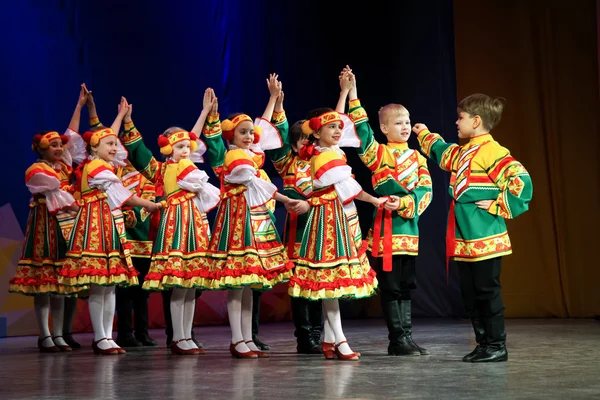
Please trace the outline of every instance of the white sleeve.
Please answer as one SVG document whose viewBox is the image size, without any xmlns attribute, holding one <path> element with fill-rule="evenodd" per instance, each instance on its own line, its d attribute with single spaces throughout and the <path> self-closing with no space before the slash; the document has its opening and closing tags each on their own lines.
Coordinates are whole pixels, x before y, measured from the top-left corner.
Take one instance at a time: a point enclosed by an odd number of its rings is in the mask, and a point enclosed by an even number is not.
<svg viewBox="0 0 600 400">
<path fill-rule="evenodd" d="M 243 184 L 248 188 L 244 193 L 247 202 L 250 207 L 254 207 L 262 205 L 272 199 L 277 191 L 277 187 L 273 184 L 256 176 L 256 172 L 255 168 L 249 165 L 239 165 L 232 170 L 229 174 L 224 177 L 224 180 L 229 183 Z"/>
<path fill-rule="evenodd" d="M 192 162 L 196 163 L 196 164 L 205 162 L 204 161 L 204 157 L 203 156 L 207 150 L 207 147 L 205 143 L 201 139 L 197 139 L 196 141 L 197 145 L 197 149 L 194 151 L 190 153 L 189 158 Z"/>
<path fill-rule="evenodd" d="M 94 178 L 89 178 L 88 182 L 91 187 L 97 188 L 105 192 L 107 196 L 107 201 L 111 210 L 119 209 L 133 194 L 126 188 L 124 186 L 119 178 L 115 174 L 107 170 L 99 172 Z"/>
<path fill-rule="evenodd" d="M 344 127 L 342 133 L 338 146 L 343 147 L 348 147 L 359 148 L 361 144 L 361 141 L 356 131 L 355 125 L 348 115 L 344 114 L 340 114 L 341 119 L 344 123 Z"/>
<path fill-rule="evenodd" d="M 358 196 L 363 190 L 359 183 L 358 183 L 354 178 L 350 177 L 338 182 L 333 185 L 342 203 L 346 204 Z"/>
<path fill-rule="evenodd" d="M 65 147 L 66 150 L 63 154 L 63 160 L 67 165 L 72 166 L 73 162 L 77 164 L 81 164 L 88 156 L 85 143 L 82 137 L 76 132 L 68 128 L 64 135 L 68 137 L 68 141 Z"/>
<path fill-rule="evenodd" d="M 50 212 L 54 212 L 66 207 L 70 206 L 76 201 L 71 194 L 60 189 L 60 182 L 58 178 L 41 173 L 35 173 L 28 181 L 26 185 L 32 194 L 43 194 L 46 199 L 46 206 Z"/>
<path fill-rule="evenodd" d="M 208 176 L 205 171 L 195 169 L 189 173 L 182 179 L 177 182 L 178 186 L 182 189 L 197 194 L 193 199 L 194 203 L 200 212 L 204 213 L 208 212 L 218 205 L 220 198 L 220 190 L 208 182 Z"/>
<path fill-rule="evenodd" d="M 261 128 L 262 132 L 260 138 L 260 140 L 258 144 L 261 150 L 265 150 L 278 149 L 282 147 L 283 143 L 278 129 L 270 122 L 262 118 L 257 118 L 254 123 L 256 127 L 257 126 Z"/>
</svg>

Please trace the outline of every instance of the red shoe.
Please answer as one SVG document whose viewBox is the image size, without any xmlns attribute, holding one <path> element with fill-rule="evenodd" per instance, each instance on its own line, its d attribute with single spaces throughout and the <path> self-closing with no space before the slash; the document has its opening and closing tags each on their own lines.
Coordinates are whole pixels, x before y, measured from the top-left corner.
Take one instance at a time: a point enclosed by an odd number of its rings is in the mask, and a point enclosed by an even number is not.
<svg viewBox="0 0 600 400">
<path fill-rule="evenodd" d="M 60 352 L 60 348 L 55 345 L 47 347 L 42 345 L 42 343 L 47 339 L 52 337 L 48 336 L 37 340 L 39 341 L 37 343 L 39 349 L 41 353 L 53 353 Z"/>
<path fill-rule="evenodd" d="M 170 346 L 171 352 L 172 354 L 183 355 L 196 355 L 201 354 L 195 351 L 199 349 L 184 349 L 180 348 L 177 344 L 180 342 L 186 341 L 186 339 L 182 339 L 178 341 L 172 341 Z"/>
<path fill-rule="evenodd" d="M 321 349 L 326 359 L 334 359 L 335 357 L 335 343 L 331 343 L 323 341 L 321 347 Z"/>
<path fill-rule="evenodd" d="M 127 351 L 120 347 L 118 347 L 114 348 L 113 346 L 113 348 L 117 351 L 117 354 L 125 354 L 126 352 Z M 112 338 L 108 338 L 106 339 L 114 342 L 113 343 L 117 344 L 116 343 Z"/>
<path fill-rule="evenodd" d="M 111 347 L 107 349 L 101 349 L 98 347 L 98 343 L 105 340 L 109 340 L 106 338 L 104 338 L 97 341 L 93 341 L 92 344 L 92 348 L 95 354 L 108 355 L 118 354 L 117 349 Z"/>
<path fill-rule="evenodd" d="M 193 348 L 190 350 L 194 351 L 193 355 L 203 355 L 207 353 L 207 351 L 203 349 L 197 348 Z M 188 338 L 183 340 L 187 341 L 191 341 L 193 342 L 192 338 Z"/>
<path fill-rule="evenodd" d="M 258 357 L 259 358 L 269 358 L 270 356 L 271 355 L 267 352 L 259 351 L 261 350 L 256 351 L 252 350 Z M 250 343 L 254 343 L 253 340 L 250 340 L 245 342 L 246 344 Z"/>
<path fill-rule="evenodd" d="M 238 351 L 237 351 L 235 347 L 239 344 L 245 342 L 242 340 L 240 341 L 239 341 L 234 344 L 230 344 L 230 352 L 233 357 L 241 359 L 257 359 L 258 357 L 257 353 L 253 351 L 250 351 L 242 353 Z"/>
<path fill-rule="evenodd" d="M 70 352 L 73 350 L 71 346 L 67 345 L 57 345 L 55 344 L 59 349 L 62 352 Z M 64 338 L 61 336 L 56 336 L 52 338 L 54 340 L 58 338 Z"/>
<path fill-rule="evenodd" d="M 343 341 L 335 345 L 335 352 L 339 360 L 346 361 L 358 361 L 359 359 L 360 353 L 355 352 L 346 355 L 341 353 L 339 350 L 339 346 L 345 343 L 347 343 L 347 341 Z"/>
</svg>

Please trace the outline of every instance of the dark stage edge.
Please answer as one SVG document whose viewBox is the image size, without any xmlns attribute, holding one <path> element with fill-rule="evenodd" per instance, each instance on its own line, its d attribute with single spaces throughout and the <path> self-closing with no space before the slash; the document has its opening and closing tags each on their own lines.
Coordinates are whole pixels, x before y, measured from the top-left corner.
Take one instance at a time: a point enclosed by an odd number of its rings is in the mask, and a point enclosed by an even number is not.
<svg viewBox="0 0 600 400">
<path fill-rule="evenodd" d="M 0 339 L 0 399 L 16 399 L 276 399 L 570 399 L 600 399 L 600 322 L 589 319 L 515 319 L 507 321 L 509 358 L 508 363 L 486 364 L 470 364 L 461 362 L 462 356 L 472 350 L 474 344 L 469 321 L 428 319 L 420 319 L 415 322 L 414 335 L 416 342 L 430 350 L 431 356 L 396 357 L 386 356 L 387 334 L 382 320 L 353 320 L 344 322 L 345 333 L 354 350 L 363 353 L 360 362 L 328 361 L 321 356 L 296 355 L 292 323 L 262 324 L 260 338 L 274 348 L 271 359 L 249 360 L 232 359 L 228 351 L 229 330 L 227 326 L 194 328 L 198 338 L 210 353 L 204 356 L 173 356 L 164 347 L 164 331 L 155 330 L 150 334 L 160 342 L 161 347 L 133 349 L 123 356 L 101 356 L 93 354 L 90 347 L 92 334 L 74 335 L 85 347 L 72 353 L 39 354 L 34 336 Z"/>
</svg>

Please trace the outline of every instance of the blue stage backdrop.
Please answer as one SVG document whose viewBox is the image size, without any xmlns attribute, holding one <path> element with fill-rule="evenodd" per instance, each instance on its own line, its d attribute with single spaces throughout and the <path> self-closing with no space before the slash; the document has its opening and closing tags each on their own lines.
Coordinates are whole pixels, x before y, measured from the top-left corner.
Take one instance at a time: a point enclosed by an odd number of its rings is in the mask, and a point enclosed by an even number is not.
<svg viewBox="0 0 600 400">
<path fill-rule="evenodd" d="M 133 118 L 150 148 L 157 152 L 156 137 L 165 129 L 176 124 L 190 130 L 201 110 L 204 88 L 213 87 L 218 95 L 221 115 L 242 111 L 256 117 L 261 115 L 269 96 L 265 81 L 270 72 L 278 72 L 283 83 L 286 111 L 291 122 L 304 117 L 310 109 L 325 106 L 334 107 L 339 93 L 338 73 L 347 63 L 353 68 L 358 78 L 360 99 L 371 117 L 371 125 L 378 132 L 377 110 L 389 102 L 402 103 L 410 110 L 413 123 L 422 122 L 455 141 L 456 100 L 452 0 L 422 2 L 398 1 L 382 4 L 307 1 L 284 2 L 228 0 L 167 2 L 156 0 L 69 0 L 57 1 L 29 0 L 2 4 L 0 14 L 0 51 L 2 138 L 5 159 L 0 202 L 2 223 L 0 236 L 13 241 L 22 236 L 28 213 L 29 194 L 24 184 L 24 171 L 36 159 L 30 148 L 32 135 L 41 130 L 65 130 L 76 102 L 80 83 L 85 82 L 94 93 L 101 121 L 107 124 L 113 120 L 121 94 L 134 105 Z M 434 201 L 421 219 L 421 254 L 418 260 L 419 289 L 415 293 L 415 314 L 427 316 L 463 315 L 454 270 L 446 283 L 444 241 L 448 202 L 446 191 L 448 176 L 430 164 L 434 187 Z M 349 160 L 361 184 L 372 192 L 369 172 L 360 162 L 354 150 L 348 150 Z M 357 311 L 347 305 L 346 311 L 356 316 L 379 315 L 378 301 L 370 301 L 370 306 Z M 361 222 L 365 234 L 371 221 L 371 205 L 358 204 Z M 4 266 L 4 280 L 10 279 L 7 272 L 16 261 L 13 251 Z M 276 213 L 281 230 L 285 213 L 280 207 Z M 266 169 L 280 187 L 281 181 L 268 164 Z M 81 132 L 88 128 L 86 111 L 82 115 Z"/>
</svg>

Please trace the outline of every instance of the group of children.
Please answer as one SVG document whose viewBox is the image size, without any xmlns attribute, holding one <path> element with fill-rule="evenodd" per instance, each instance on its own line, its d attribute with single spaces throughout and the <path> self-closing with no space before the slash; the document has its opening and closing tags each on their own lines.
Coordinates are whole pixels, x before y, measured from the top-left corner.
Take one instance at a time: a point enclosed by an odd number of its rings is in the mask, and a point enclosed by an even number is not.
<svg viewBox="0 0 600 400">
<path fill-rule="evenodd" d="M 68 131 L 63 137 L 54 131 L 35 134 L 32 147 L 40 158 L 26 171 L 26 183 L 33 196 L 23 252 L 9 291 L 33 296 L 40 333 L 38 346 L 41 352 L 70 351 L 72 315 L 64 316 L 65 298 L 71 304 L 77 296 L 87 295 L 94 334 L 92 346 L 96 354 L 122 354 L 126 351 L 112 337 L 114 314 L 117 308 L 121 344 L 128 344 L 131 336 L 131 309 L 135 309 L 136 343 L 154 345 L 147 333 L 147 291 L 162 291 L 171 330 L 168 340 L 172 354 L 193 355 L 206 353 L 191 336 L 195 302 L 200 290 L 228 290 L 227 308 L 231 332 L 230 353 L 237 358 L 269 358 L 265 345 L 256 340 L 256 304 L 261 292 L 288 281 L 298 353 L 323 354 L 327 359 L 358 360 L 361 353 L 351 350 L 342 328 L 339 300 L 372 297 L 379 285 L 382 308 L 389 333 L 388 355 L 424 355 L 428 352 L 412 339 L 411 293 L 416 287 L 415 261 L 418 251 L 418 219 L 432 201 L 432 185 L 425 157 L 406 144 L 412 130 L 416 134 L 423 153 L 451 173 L 450 190 L 452 201 L 448 223 L 447 251 L 458 262 L 464 303 L 472 321 L 478 346 L 463 361 L 482 362 L 507 360 L 500 280 L 501 257 L 512 252 L 504 221 L 527 210 L 533 188 L 527 171 L 488 134 L 500 119 L 503 103 L 480 94 L 467 97 L 458 106 L 459 137 L 470 139 L 466 145 L 448 144 L 421 123 L 412 127 L 406 107 L 389 103 L 379 111 L 380 127 L 388 143 L 377 143 L 365 110 L 358 101 L 356 78 L 348 66 L 339 75 L 341 92 L 336 109 L 322 108 L 311 111 L 306 119 L 289 126 L 283 107 L 284 91 L 275 73 L 266 80 L 270 95 L 264 114 L 255 120 L 245 114 L 234 114 L 221 122 L 216 94 L 210 88 L 205 91 L 202 112 L 191 131 L 172 126 L 157 138 L 162 160 L 158 160 L 146 146 L 132 119 L 132 107 L 123 97 L 112 127 L 100 125 L 91 94 L 84 84 Z M 372 171 L 374 198 L 355 181 L 342 147 L 355 147 L 363 163 Z M 365 241 L 360 228 L 354 199 L 374 204 L 374 219 Z M 273 211 L 276 200 L 288 209 L 283 241 L 276 230 Z M 284 181 L 281 194 L 262 168 L 268 157 Z M 92 127 L 83 136 L 78 135 L 80 110 L 87 103 Z M 198 168 L 206 156 L 221 184 L 213 187 L 204 171 Z M 206 213 L 217 207 L 215 222 L 210 226 Z M 52 308 L 53 334 L 47 325 Z"/>
</svg>

